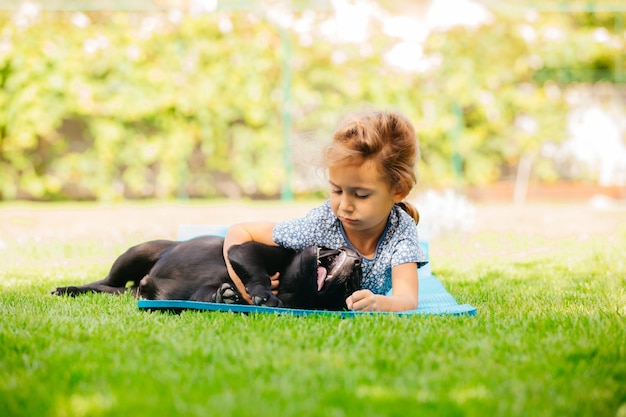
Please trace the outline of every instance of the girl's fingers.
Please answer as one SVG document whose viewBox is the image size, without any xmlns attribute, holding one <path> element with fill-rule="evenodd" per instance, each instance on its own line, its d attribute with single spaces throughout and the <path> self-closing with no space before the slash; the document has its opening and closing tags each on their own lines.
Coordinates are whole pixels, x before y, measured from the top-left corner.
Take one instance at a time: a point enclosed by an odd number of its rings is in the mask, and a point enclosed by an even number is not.
<svg viewBox="0 0 626 417">
<path fill-rule="evenodd" d="M 346 300 L 346 304 L 349 309 L 356 311 L 375 311 L 378 309 L 376 305 L 376 300 L 374 295 L 371 291 L 367 290 L 360 290 L 355 292 Z"/>
<path fill-rule="evenodd" d="M 279 285 L 279 272 L 276 272 L 274 275 L 270 276 L 271 288 L 273 291 L 277 289 Z"/>
<path fill-rule="evenodd" d="M 353 293 L 346 301 L 347 307 L 352 310 L 358 311 L 358 310 L 362 309 L 361 303 L 362 304 L 364 304 L 360 301 L 363 300 L 364 296 L 365 295 L 363 290 L 358 290 Z"/>
</svg>

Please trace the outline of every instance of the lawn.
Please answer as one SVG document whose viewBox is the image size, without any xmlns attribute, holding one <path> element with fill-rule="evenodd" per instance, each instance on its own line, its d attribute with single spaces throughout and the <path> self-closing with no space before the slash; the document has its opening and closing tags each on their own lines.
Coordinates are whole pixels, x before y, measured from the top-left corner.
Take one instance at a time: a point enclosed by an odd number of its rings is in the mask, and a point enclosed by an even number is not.
<svg viewBox="0 0 626 417">
<path fill-rule="evenodd" d="M 0 416 L 411 416 L 626 416 L 626 230 L 621 228 L 612 235 L 550 239 L 489 232 L 440 238 L 432 252 L 433 270 L 458 301 L 478 307 L 477 317 L 375 316 L 342 319 L 328 316 L 298 317 L 197 312 L 169 313 L 138 311 L 134 298 L 88 295 L 73 299 L 48 295 L 55 286 L 91 281 L 105 274 L 112 260 L 137 237 L 113 240 L 98 239 L 7 241 L 0 256 Z"/>
</svg>

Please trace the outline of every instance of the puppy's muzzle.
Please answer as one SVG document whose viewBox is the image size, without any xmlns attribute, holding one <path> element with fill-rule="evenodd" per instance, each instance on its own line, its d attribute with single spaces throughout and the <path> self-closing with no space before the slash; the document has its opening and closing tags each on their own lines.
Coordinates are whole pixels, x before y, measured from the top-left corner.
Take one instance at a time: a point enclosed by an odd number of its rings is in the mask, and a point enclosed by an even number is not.
<svg viewBox="0 0 626 417">
<path fill-rule="evenodd" d="M 353 249 L 345 246 L 338 249 L 332 249 L 321 247 L 317 248 L 317 289 L 320 293 L 330 282 L 337 281 L 345 284 L 350 293 L 356 291 L 360 285 L 361 265 L 361 256 Z"/>
</svg>

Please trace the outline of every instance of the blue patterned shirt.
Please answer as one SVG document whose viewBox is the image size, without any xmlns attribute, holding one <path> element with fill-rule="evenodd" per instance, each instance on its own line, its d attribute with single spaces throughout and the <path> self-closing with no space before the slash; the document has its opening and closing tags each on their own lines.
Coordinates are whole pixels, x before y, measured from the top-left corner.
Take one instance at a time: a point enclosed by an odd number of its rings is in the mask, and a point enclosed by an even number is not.
<svg viewBox="0 0 626 417">
<path fill-rule="evenodd" d="M 428 262 L 418 243 L 418 233 L 414 220 L 398 206 L 394 206 L 387 221 L 386 227 L 381 238 L 378 242 L 374 258 L 363 258 L 362 269 L 362 288 L 367 289 L 376 294 L 387 294 L 391 287 L 391 272 L 393 267 L 406 263 L 416 263 L 419 268 Z M 273 231 L 273 240 L 278 245 L 296 250 L 315 245 L 336 249 L 342 246 L 349 246 L 354 248 L 347 238 L 340 221 L 333 213 L 329 201 L 311 210 L 305 217 L 277 223 Z"/>
</svg>

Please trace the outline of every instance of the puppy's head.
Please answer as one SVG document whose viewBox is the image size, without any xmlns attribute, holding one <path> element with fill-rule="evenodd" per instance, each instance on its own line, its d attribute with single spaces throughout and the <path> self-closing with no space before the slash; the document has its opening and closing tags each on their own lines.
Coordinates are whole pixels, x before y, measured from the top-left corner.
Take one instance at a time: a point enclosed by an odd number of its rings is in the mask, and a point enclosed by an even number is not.
<svg viewBox="0 0 626 417">
<path fill-rule="evenodd" d="M 336 249 L 314 246 L 310 246 L 296 253 L 285 270 L 281 272 L 279 291 L 279 296 L 285 306 L 296 306 L 302 308 L 330 310 L 341 310 L 347 308 L 345 301 L 347 297 L 360 288 L 361 278 L 361 257 L 356 251 L 348 247 L 343 247 Z"/>
<path fill-rule="evenodd" d="M 317 292 L 324 293 L 334 288 L 339 288 L 344 289 L 347 296 L 360 288 L 361 276 L 361 257 L 356 250 L 346 246 L 335 249 L 331 249 L 323 247 L 315 247 L 316 253 L 316 274 Z"/>
</svg>

